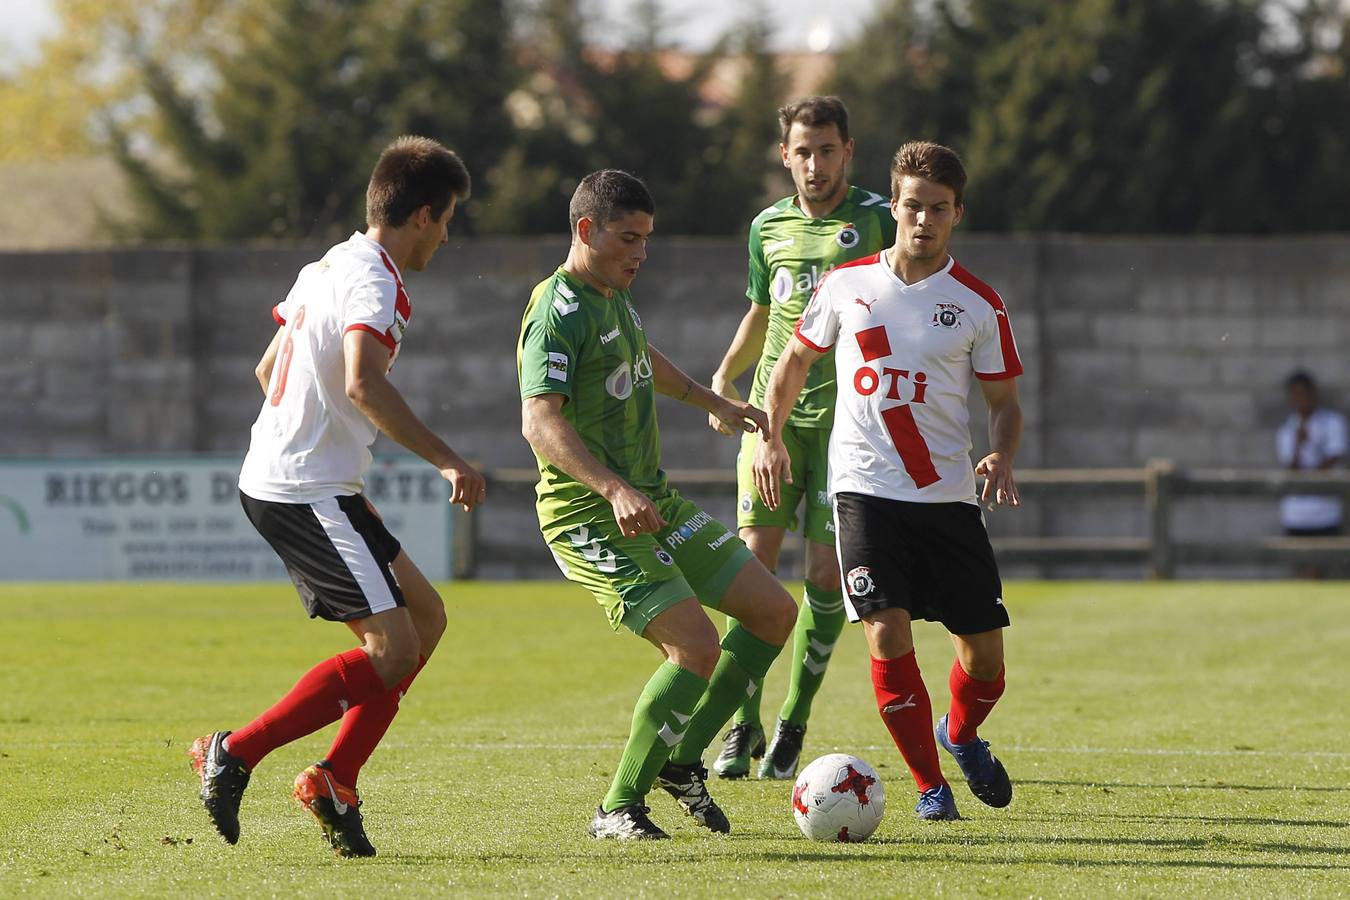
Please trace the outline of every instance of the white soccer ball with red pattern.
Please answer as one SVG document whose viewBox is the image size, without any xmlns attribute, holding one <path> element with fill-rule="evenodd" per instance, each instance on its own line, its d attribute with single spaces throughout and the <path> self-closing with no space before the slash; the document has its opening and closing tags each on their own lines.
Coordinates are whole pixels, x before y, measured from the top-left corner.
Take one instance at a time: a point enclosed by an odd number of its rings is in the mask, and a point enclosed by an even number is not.
<svg viewBox="0 0 1350 900">
<path fill-rule="evenodd" d="M 792 811 L 798 826 L 805 836 L 813 840 L 839 842 L 862 842 L 876 831 L 884 812 L 885 802 L 882 782 L 876 771 L 865 761 L 847 754 L 835 753 L 813 760 L 798 776 L 792 790 Z"/>
</svg>

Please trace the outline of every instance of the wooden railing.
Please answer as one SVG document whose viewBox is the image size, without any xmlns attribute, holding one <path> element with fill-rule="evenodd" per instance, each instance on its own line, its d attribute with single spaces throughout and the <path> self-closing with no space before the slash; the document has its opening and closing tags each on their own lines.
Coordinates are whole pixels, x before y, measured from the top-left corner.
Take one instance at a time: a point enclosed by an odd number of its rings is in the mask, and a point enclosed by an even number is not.
<svg viewBox="0 0 1350 900">
<path fill-rule="evenodd" d="M 1350 471 L 1301 472 L 1276 469 L 1182 469 L 1163 459 L 1138 468 L 1062 469 L 1021 469 L 1016 476 L 1020 487 L 1058 500 L 1075 494 L 1089 500 L 1106 496 L 1137 497 L 1143 506 L 1144 534 L 1133 536 L 1067 536 L 995 537 L 993 542 L 1000 562 L 1054 565 L 1083 564 L 1137 564 L 1150 578 L 1171 579 L 1181 564 L 1267 564 L 1346 565 L 1350 560 L 1350 536 L 1316 538 L 1260 537 L 1241 540 L 1176 540 L 1173 536 L 1174 509 L 1179 500 L 1217 497 L 1274 498 L 1289 493 L 1339 495 L 1350 510 Z M 735 476 L 730 469 L 688 469 L 667 471 L 672 484 L 686 489 L 734 488 Z M 488 482 L 514 489 L 532 488 L 538 477 L 534 469 L 502 468 L 488 471 Z M 474 541 L 471 534 L 459 542 L 457 572 L 471 573 Z"/>
</svg>

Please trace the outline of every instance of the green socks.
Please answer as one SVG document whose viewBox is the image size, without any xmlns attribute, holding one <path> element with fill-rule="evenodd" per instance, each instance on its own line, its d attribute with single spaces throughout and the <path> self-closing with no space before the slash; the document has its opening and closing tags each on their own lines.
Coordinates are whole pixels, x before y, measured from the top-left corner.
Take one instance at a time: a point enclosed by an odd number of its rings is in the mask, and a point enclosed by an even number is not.
<svg viewBox="0 0 1350 900">
<path fill-rule="evenodd" d="M 709 683 L 697 675 L 670 662 L 665 662 L 658 668 L 645 687 L 635 707 L 629 739 L 609 790 L 601 806 L 607 813 L 632 803 L 641 803 L 670 755 L 672 749 L 684 737 L 697 705 L 708 690 Z"/>
<path fill-rule="evenodd" d="M 805 726 L 809 717 L 812 702 L 822 683 L 831 655 L 845 623 L 842 593 L 838 590 L 827 592 L 806 581 L 805 586 L 805 601 L 801 604 L 793 636 L 792 664 L 788 694 L 781 709 L 779 718 L 793 725 Z"/>
<path fill-rule="evenodd" d="M 723 650 L 706 692 L 697 705 L 683 738 L 670 755 L 670 761 L 680 765 L 689 765 L 699 762 L 703 752 L 738 707 L 749 697 L 757 694 L 764 675 L 782 648 L 759 639 L 737 623 L 728 632 L 721 643 Z"/>
</svg>

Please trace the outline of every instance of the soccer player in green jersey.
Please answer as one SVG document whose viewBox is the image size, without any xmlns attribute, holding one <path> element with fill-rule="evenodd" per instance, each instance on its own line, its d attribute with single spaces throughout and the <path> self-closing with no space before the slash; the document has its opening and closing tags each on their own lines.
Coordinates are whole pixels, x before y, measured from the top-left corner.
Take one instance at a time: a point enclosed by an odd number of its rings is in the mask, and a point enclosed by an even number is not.
<svg viewBox="0 0 1350 900">
<path fill-rule="evenodd" d="M 748 296 L 750 305 L 711 383 L 712 390 L 729 399 L 741 399 L 733 381 L 758 359 L 750 401 L 761 405 L 770 373 L 787 344 L 818 282 L 834 267 L 875 254 L 893 242 L 896 228 L 886 197 L 849 184 L 846 170 L 854 152 L 846 107 L 837 97 L 810 96 L 779 109 L 782 163 L 790 172 L 797 192 L 759 213 L 750 225 Z M 845 621 L 839 565 L 836 558 L 833 516 L 827 492 L 827 449 L 836 398 L 833 363 L 814 367 L 783 432 L 791 456 L 792 476 L 777 510 L 765 507 L 754 486 L 751 466 L 759 434 L 744 434 L 737 464 L 739 534 L 762 564 L 775 571 L 785 533 L 798 527 L 798 506 L 804 506 L 806 548 L 804 597 L 794 630 L 789 692 L 780 711 L 775 735 L 766 752 L 758 691 L 742 702 L 713 767 L 722 778 L 747 776 L 753 758 L 763 757 L 759 777 L 787 779 L 795 776 L 810 709 Z M 717 417 L 710 417 L 710 426 L 728 435 L 732 431 Z"/>
<path fill-rule="evenodd" d="M 730 824 L 707 792 L 701 755 L 747 694 L 754 691 L 791 632 L 796 613 L 790 596 L 736 535 L 672 489 L 661 469 L 655 392 L 698 406 L 735 431 L 763 428 L 764 413 L 743 401 L 726 399 L 692 380 L 648 342 L 629 289 L 644 258 L 654 219 L 654 202 L 640 179 L 619 170 L 603 170 L 584 177 L 570 201 L 572 243 L 566 262 L 534 289 L 523 319 L 517 357 L 524 433 L 538 460 L 537 508 L 542 534 L 566 578 L 589 589 L 607 612 L 612 628 L 625 627 L 653 643 L 666 659 L 647 683 L 634 710 L 629 738 L 609 789 L 590 824 L 589 833 L 598 838 L 649 839 L 669 836 L 649 819 L 644 797 L 657 782 L 703 827 L 726 833 Z M 699 604 L 720 610 L 738 619 L 719 644 L 717 629 Z"/>
</svg>

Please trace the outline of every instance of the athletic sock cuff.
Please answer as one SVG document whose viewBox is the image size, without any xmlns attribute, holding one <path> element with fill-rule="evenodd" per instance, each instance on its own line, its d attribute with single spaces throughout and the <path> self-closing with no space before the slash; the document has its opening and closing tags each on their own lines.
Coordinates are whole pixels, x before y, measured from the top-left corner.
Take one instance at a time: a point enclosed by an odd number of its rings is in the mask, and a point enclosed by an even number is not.
<svg viewBox="0 0 1350 900">
<path fill-rule="evenodd" d="M 757 637 L 741 625 L 737 624 L 729 630 L 721 642 L 722 649 L 734 659 L 736 663 L 755 679 L 762 679 L 782 649 Z"/>
<path fill-rule="evenodd" d="M 873 657 L 871 661 L 871 677 L 874 685 L 896 691 L 905 689 L 912 679 L 921 677 L 915 651 L 911 651 L 901 657 L 893 659 L 880 659 Z"/>
<path fill-rule="evenodd" d="M 826 590 L 808 581 L 804 581 L 804 597 L 811 610 L 818 615 L 831 615 L 838 614 L 842 619 L 844 611 L 842 589 Z"/>
<path fill-rule="evenodd" d="M 981 681 L 972 677 L 961 665 L 959 660 L 954 660 L 949 679 L 949 688 L 955 694 L 960 688 L 967 687 L 987 692 L 994 691 L 1001 695 L 1005 685 L 1005 667 L 1001 667 L 996 677 L 989 681 Z"/>
<path fill-rule="evenodd" d="M 362 648 L 358 647 L 337 655 L 335 660 L 339 675 L 348 694 L 348 703 L 354 707 L 369 698 L 384 693 L 387 689 L 369 657 Z"/>
</svg>

